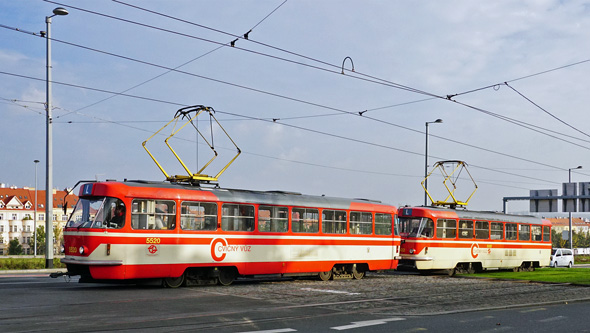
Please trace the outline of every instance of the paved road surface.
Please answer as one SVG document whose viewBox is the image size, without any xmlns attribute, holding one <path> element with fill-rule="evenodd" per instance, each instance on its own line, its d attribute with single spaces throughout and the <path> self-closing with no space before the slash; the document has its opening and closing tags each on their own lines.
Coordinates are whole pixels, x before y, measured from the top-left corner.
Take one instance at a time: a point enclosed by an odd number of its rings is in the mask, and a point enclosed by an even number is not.
<svg viewBox="0 0 590 333">
<path fill-rule="evenodd" d="M 229 287 L 205 286 L 173 289 L 145 286 L 90 284 L 79 284 L 76 279 L 51 279 L 45 274 L 27 273 L 0 275 L 0 332 L 58 331 L 63 332 L 121 331 L 126 332 L 150 331 L 159 332 L 239 332 L 268 330 L 274 332 L 322 332 L 331 331 L 380 332 L 424 330 L 440 332 L 530 331 L 543 332 L 568 330 L 581 331 L 588 327 L 587 311 L 590 300 L 590 288 L 576 286 L 428 276 L 398 273 L 369 274 L 364 280 L 340 280 L 325 282 L 309 279 L 290 281 L 269 280 L 261 281 L 242 280 Z"/>
</svg>

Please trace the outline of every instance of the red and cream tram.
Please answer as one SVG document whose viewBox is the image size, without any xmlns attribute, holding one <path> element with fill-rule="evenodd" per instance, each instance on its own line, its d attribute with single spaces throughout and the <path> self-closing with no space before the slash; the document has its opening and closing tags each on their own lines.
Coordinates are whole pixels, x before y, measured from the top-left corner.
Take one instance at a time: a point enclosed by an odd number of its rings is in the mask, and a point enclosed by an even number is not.
<svg viewBox="0 0 590 333">
<path fill-rule="evenodd" d="M 68 275 L 80 275 L 80 282 L 161 280 L 166 286 L 175 287 L 188 283 L 199 284 L 216 282 L 228 286 L 236 277 L 269 274 L 293 275 L 314 274 L 325 280 L 338 277 L 362 278 L 367 271 L 396 269 L 398 261 L 400 240 L 397 228 L 397 208 L 374 201 L 313 196 L 284 192 L 266 192 L 209 188 L 158 182 L 128 181 L 122 182 L 109 181 L 84 184 L 80 190 L 79 201 L 63 232 L 65 257 L 61 261 L 67 265 Z"/>
<path fill-rule="evenodd" d="M 548 220 L 531 216 L 510 215 L 490 212 L 483 212 L 432 207 L 405 207 L 399 209 L 400 231 L 402 238 L 400 266 L 413 266 L 420 271 L 437 270 L 446 270 L 451 276 L 456 272 L 472 273 L 492 268 L 520 270 L 533 270 L 537 267 L 549 266 L 551 251 L 551 224 Z"/>
</svg>

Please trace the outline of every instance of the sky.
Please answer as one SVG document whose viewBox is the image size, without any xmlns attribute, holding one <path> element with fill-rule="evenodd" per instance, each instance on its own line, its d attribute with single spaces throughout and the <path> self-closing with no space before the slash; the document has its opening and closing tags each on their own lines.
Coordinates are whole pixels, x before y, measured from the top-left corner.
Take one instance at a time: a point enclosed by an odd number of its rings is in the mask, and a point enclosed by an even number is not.
<svg viewBox="0 0 590 333">
<path fill-rule="evenodd" d="M 38 32 L 46 30 L 45 18 L 57 7 L 67 8 L 69 15 L 52 17 L 53 184 L 58 190 L 72 187 L 78 180 L 135 179 L 162 181 L 166 178 L 141 145 L 175 116 L 178 109 L 196 104 L 211 107 L 217 120 L 243 153 L 218 177 L 220 187 L 259 190 L 281 190 L 317 195 L 378 200 L 398 206 L 423 204 L 424 194 L 421 184 L 425 173 L 426 122 L 444 121 L 428 125 L 428 172 L 439 161 L 455 160 L 467 163 L 446 182 L 459 202 L 468 200 L 468 209 L 502 211 L 504 197 L 528 196 L 530 190 L 559 189 L 571 174 L 573 182 L 590 182 L 590 133 L 584 125 L 590 123 L 588 86 L 590 70 L 590 2 L 581 1 L 387 1 L 334 1 L 254 0 L 218 1 L 84 0 L 59 2 L 0 0 L 0 184 L 35 187 L 35 160 L 40 160 L 37 166 L 38 188 L 45 189 L 46 109 L 46 41 Z M 201 173 L 215 176 L 238 152 L 222 130 L 204 113 L 168 141 L 192 173 L 197 173 L 214 154 L 194 128 L 199 129 L 220 155 Z M 171 123 L 146 143 L 148 148 L 169 175 L 187 174 L 163 141 L 185 123 Z M 435 169 L 427 184 L 435 200 L 448 198 L 441 171 Z M 529 201 L 509 201 L 508 212 L 527 212 Z"/>
</svg>

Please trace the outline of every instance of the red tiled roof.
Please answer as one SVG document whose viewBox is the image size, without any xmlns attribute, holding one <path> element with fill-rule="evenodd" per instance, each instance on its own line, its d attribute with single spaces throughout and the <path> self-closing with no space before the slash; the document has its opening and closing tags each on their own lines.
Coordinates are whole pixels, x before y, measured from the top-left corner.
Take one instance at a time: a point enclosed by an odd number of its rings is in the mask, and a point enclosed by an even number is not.
<svg viewBox="0 0 590 333">
<path fill-rule="evenodd" d="M 569 226 L 569 218 L 548 218 L 549 222 L 550 220 L 552 224 L 554 226 Z M 585 222 L 585 221 L 580 218 L 572 218 L 572 225 L 575 226 L 590 226 L 590 223 Z"/>
<path fill-rule="evenodd" d="M 0 188 L 0 201 L 4 202 L 4 204 L 8 203 L 12 198 L 12 197 L 16 197 L 23 205 L 28 201 L 34 204 L 35 198 L 35 189 L 19 188 Z M 66 191 L 61 191 L 57 190 L 53 195 L 53 207 L 58 208 L 63 207 Z M 69 208 L 73 207 L 78 200 L 78 196 L 74 194 L 70 194 L 66 197 L 65 202 Z M 38 205 L 43 205 L 38 208 L 45 207 L 46 196 L 45 195 L 45 190 L 38 190 L 37 195 Z"/>
</svg>

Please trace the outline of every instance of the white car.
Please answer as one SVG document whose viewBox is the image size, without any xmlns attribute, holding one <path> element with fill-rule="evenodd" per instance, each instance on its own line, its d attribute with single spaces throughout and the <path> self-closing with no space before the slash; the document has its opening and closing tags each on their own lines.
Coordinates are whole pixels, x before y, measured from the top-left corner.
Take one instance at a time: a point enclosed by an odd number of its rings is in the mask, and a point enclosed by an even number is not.
<svg viewBox="0 0 590 333">
<path fill-rule="evenodd" d="M 574 259 L 573 251 L 569 249 L 565 249 L 555 248 L 552 251 L 550 265 L 551 267 L 566 266 L 569 268 L 573 267 Z"/>
</svg>

